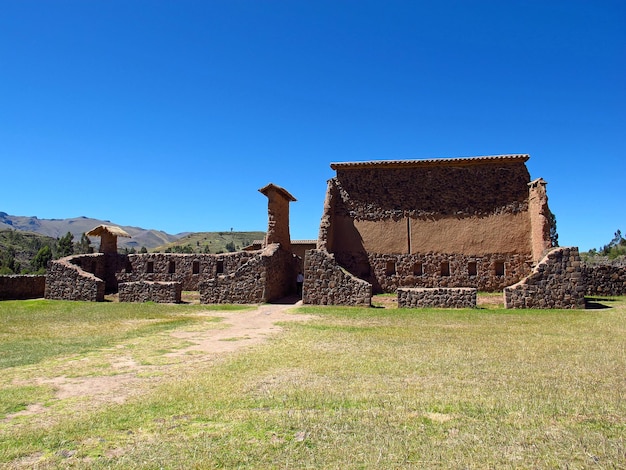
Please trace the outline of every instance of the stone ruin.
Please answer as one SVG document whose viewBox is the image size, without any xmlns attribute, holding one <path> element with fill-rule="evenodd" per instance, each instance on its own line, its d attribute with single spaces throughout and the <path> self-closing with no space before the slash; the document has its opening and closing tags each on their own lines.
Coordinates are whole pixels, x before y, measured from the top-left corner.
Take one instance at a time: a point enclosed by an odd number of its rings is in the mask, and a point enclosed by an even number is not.
<svg viewBox="0 0 626 470">
<path fill-rule="evenodd" d="M 317 242 L 291 241 L 289 229 L 289 203 L 297 200 L 286 190 L 271 183 L 258 190 L 268 198 L 268 229 L 265 239 L 240 252 L 220 254 L 192 254 L 156 253 L 123 255 L 117 253 L 117 236 L 130 236 L 116 226 L 98 226 L 87 234 L 101 237 L 100 253 L 72 256 L 51 262 L 45 278 L 45 298 L 102 301 L 107 293 L 119 292 L 120 301 L 181 302 L 181 291 L 199 291 L 203 303 L 268 303 L 296 293 L 295 274 L 302 269 L 305 277 L 302 299 L 305 304 L 370 306 L 373 293 L 395 292 L 402 306 L 475 306 L 476 291 L 503 291 L 507 308 L 584 308 L 584 295 L 600 291 L 604 295 L 626 294 L 626 276 L 623 270 L 583 269 L 577 248 L 553 248 L 550 243 L 551 218 L 544 179 L 531 180 L 526 165 L 528 154 L 466 158 L 332 163 L 336 176 L 329 180 Z"/>
</svg>

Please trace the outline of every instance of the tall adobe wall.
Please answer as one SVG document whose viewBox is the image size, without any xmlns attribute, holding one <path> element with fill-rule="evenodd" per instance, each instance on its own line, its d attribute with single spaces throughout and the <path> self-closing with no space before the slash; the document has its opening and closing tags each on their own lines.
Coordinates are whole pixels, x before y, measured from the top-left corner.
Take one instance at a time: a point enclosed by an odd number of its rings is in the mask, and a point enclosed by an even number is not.
<svg viewBox="0 0 626 470">
<path fill-rule="evenodd" d="M 526 155 L 428 160 L 343 163 L 330 165 L 338 174 L 329 181 L 317 248 L 328 250 L 335 255 L 337 262 L 353 274 L 372 283 L 375 292 L 394 291 L 400 286 L 417 287 L 473 287 L 483 290 L 497 290 L 516 282 L 530 273 L 531 267 L 544 253 L 535 253 L 545 240 L 533 241 L 532 233 L 543 233 L 537 228 L 533 231 L 533 221 L 540 220 L 532 216 L 529 201 L 529 173 L 525 163 L 530 158 Z M 389 256 L 395 257 L 406 266 L 423 265 L 423 273 L 416 276 L 411 267 L 411 280 L 389 267 Z M 456 270 L 445 270 L 441 264 L 446 262 L 451 266 L 457 266 Z M 429 265 L 434 258 L 437 265 Z"/>
</svg>

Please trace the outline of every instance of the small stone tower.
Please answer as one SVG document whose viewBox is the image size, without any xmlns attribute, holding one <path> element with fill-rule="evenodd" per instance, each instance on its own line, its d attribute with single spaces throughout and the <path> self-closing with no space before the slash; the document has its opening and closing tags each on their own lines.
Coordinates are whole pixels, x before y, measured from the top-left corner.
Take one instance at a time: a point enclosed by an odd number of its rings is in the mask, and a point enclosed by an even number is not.
<svg viewBox="0 0 626 470">
<path fill-rule="evenodd" d="M 104 253 L 110 253 L 117 254 L 117 238 L 120 237 L 132 238 L 129 234 L 122 229 L 116 226 L 100 225 L 86 233 L 87 236 L 97 236 L 101 237 L 101 240 L 99 252 Z"/>
<path fill-rule="evenodd" d="M 264 247 L 270 244 L 279 243 L 284 250 L 291 251 L 291 246 L 289 226 L 289 203 L 297 201 L 290 193 L 283 188 L 271 183 L 258 190 L 268 198 L 268 227 L 266 236 L 264 242 Z"/>
</svg>

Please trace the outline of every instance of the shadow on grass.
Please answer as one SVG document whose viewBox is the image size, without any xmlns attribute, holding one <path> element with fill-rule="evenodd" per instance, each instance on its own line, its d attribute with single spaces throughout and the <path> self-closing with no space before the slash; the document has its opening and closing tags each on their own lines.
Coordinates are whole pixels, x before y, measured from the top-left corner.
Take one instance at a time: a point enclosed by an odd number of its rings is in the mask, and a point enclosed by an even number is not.
<svg viewBox="0 0 626 470">
<path fill-rule="evenodd" d="M 615 299 L 598 297 L 586 297 L 585 300 L 585 309 L 608 309 L 613 307 L 611 305 L 607 305 L 599 302 L 615 302 Z"/>
</svg>

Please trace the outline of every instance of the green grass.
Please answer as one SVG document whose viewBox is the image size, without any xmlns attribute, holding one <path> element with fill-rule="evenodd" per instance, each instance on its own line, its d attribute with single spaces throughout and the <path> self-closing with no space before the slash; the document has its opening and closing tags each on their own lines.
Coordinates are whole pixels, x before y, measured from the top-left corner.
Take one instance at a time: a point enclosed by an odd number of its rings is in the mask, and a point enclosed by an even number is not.
<svg viewBox="0 0 626 470">
<path fill-rule="evenodd" d="M 603 303 L 612 308 L 581 311 L 514 311 L 498 309 L 425 310 L 303 307 L 297 313 L 316 315 L 305 323 L 284 323 L 285 331 L 260 346 L 214 361 L 176 364 L 176 374 L 127 402 L 68 412 L 72 404 L 49 397 L 45 388 L 0 382 L 1 394 L 16 389 L 0 411 L 8 412 L 41 401 L 51 410 L 45 419 L 27 415 L 0 423 L 0 465 L 31 468 L 228 468 L 626 468 L 626 298 Z M 132 333 L 120 328 L 118 335 L 94 344 L 89 354 L 109 356 L 112 345 L 133 342 L 140 348 L 169 342 L 163 329 L 171 316 L 194 316 L 196 306 L 155 306 L 149 315 L 138 313 L 139 324 Z M 34 331 L 53 328 L 57 336 L 72 335 L 66 327 L 57 328 L 48 310 L 73 310 L 72 303 L 40 303 L 30 311 Z M 94 322 L 132 321 L 134 310 L 109 304 L 92 304 Z M 53 372 L 69 349 L 38 365 L 37 374 Z M 30 366 L 5 367 L 5 372 L 25 380 Z M 0 303 L 3 334 L 14 321 L 4 321 L 6 303 Z M 164 324 L 152 330 L 140 325 L 148 318 Z M 4 339 L 28 342 L 26 335 L 10 333 Z M 98 333 L 91 320 L 84 320 L 80 327 Z M 84 354 L 89 347 L 82 343 L 71 354 Z M 169 324 L 174 329 L 185 329 L 185 324 Z"/>
</svg>

